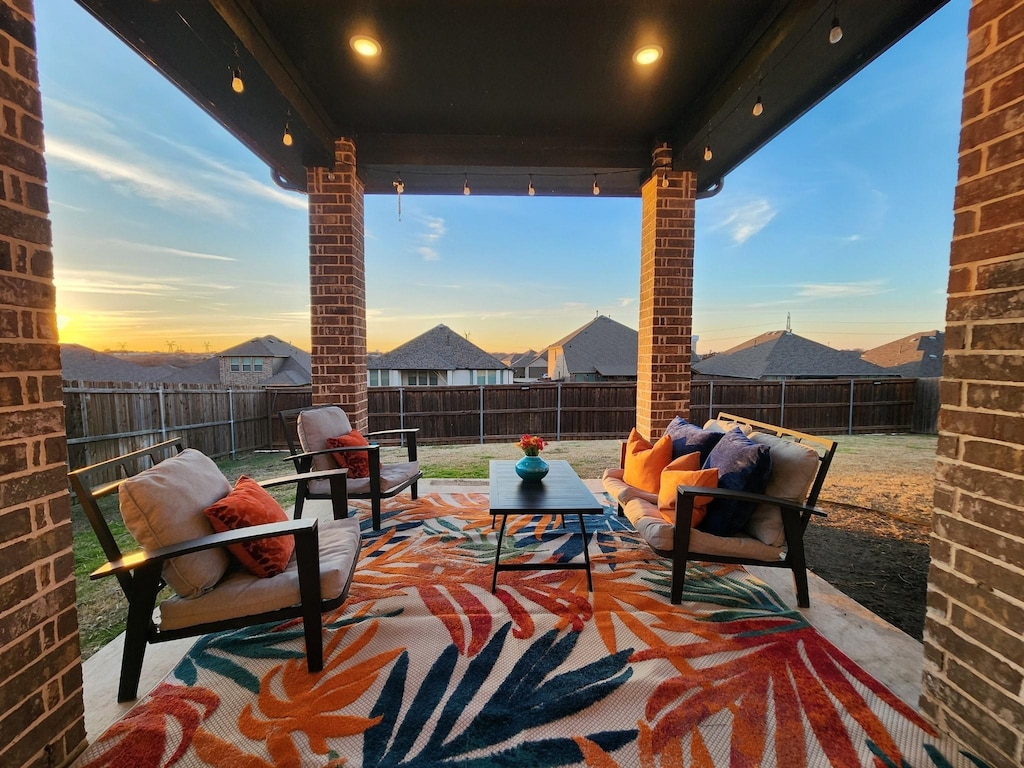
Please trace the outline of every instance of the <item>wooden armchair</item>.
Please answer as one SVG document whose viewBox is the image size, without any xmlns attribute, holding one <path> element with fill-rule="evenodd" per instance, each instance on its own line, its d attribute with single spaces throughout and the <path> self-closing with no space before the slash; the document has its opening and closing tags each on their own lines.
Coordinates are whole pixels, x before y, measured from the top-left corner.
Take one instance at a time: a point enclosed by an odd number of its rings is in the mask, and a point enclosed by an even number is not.
<svg viewBox="0 0 1024 768">
<path fill-rule="evenodd" d="M 380 530 L 382 500 L 393 497 L 409 487 L 413 500 L 418 497 L 418 480 L 422 478 L 417 459 L 416 435 L 419 430 L 415 428 L 399 429 L 369 432 L 362 436 L 370 440 L 368 445 L 328 447 L 328 439 L 349 435 L 353 428 L 344 410 L 337 406 L 329 405 L 279 411 L 279 419 L 291 454 L 290 459 L 299 473 L 315 470 L 325 470 L 338 467 L 336 456 L 354 452 L 365 452 L 368 457 L 368 475 L 357 478 L 351 470 L 347 478 L 347 491 L 349 498 L 370 499 L 373 530 Z M 376 437 L 404 438 L 407 449 L 407 461 L 383 465 L 380 460 L 380 446 L 371 440 Z M 331 492 L 324 481 L 312 481 L 296 499 L 296 509 L 299 514 L 305 499 L 328 498 Z"/>
<path fill-rule="evenodd" d="M 90 578 L 116 577 L 129 603 L 118 701 L 135 700 L 147 644 L 253 625 L 302 617 L 308 670 L 315 673 L 323 668 L 322 613 L 339 607 L 345 601 L 360 551 L 360 533 L 357 521 L 347 518 L 344 469 L 284 477 L 259 483 L 257 489 L 294 482 L 300 487 L 319 479 L 332 486 L 333 520 L 287 519 L 278 504 L 275 511 L 284 521 L 253 525 L 216 533 L 204 511 L 227 500 L 234 491 L 214 462 L 198 451 L 186 449 L 178 438 L 70 472 L 69 479 L 107 558 L 107 563 L 91 574 Z M 289 559 L 285 543 L 279 573 L 262 578 L 231 560 L 225 547 L 283 537 L 294 538 L 294 553 Z M 126 526 L 142 547 L 123 553 L 112 533 L 98 501 L 117 492 Z M 159 623 L 154 616 L 160 591 L 170 585 L 176 594 L 159 601 Z M 257 485 L 248 480 L 249 491 Z"/>
<path fill-rule="evenodd" d="M 704 429 L 719 430 L 739 427 L 755 444 L 767 446 L 771 460 L 771 471 L 763 493 L 751 493 L 743 490 L 679 485 L 676 490 L 675 523 L 670 522 L 659 510 L 659 495 L 636 489 L 624 483 L 622 469 L 607 470 L 603 478 L 605 489 L 619 501 L 619 514 L 625 514 L 654 551 L 672 560 L 671 603 L 681 603 L 688 562 L 692 560 L 789 568 L 793 573 L 798 606 L 810 607 L 803 536 L 812 517 L 826 515 L 815 506 L 837 446 L 836 441 L 728 414 L 722 412 L 716 422 L 707 423 Z M 744 528 L 731 535 L 714 535 L 694 526 L 695 502 L 700 496 L 744 502 L 754 505 L 755 511 Z M 624 450 L 621 465 L 626 466 Z"/>
</svg>

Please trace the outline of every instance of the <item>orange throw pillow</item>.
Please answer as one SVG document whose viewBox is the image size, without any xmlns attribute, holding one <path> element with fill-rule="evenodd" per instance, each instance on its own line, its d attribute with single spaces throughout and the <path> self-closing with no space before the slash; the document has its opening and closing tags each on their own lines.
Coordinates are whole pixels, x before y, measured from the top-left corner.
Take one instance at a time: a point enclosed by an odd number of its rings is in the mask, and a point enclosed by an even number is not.
<svg viewBox="0 0 1024 768">
<path fill-rule="evenodd" d="M 255 481 L 243 474 L 228 495 L 203 511 L 216 532 L 223 532 L 262 524 L 287 521 L 288 517 L 279 503 Z M 277 575 L 284 571 L 294 551 L 294 537 L 285 535 L 228 545 L 228 549 L 244 567 L 258 577 L 269 577 Z"/>
<path fill-rule="evenodd" d="M 664 435 L 653 445 L 641 436 L 634 427 L 627 442 L 623 480 L 627 485 L 655 494 L 659 491 L 662 472 L 672 459 L 672 441 L 670 436 Z"/>
<path fill-rule="evenodd" d="M 676 521 L 677 485 L 718 488 L 718 469 L 714 468 L 702 470 L 694 469 L 667 468 L 662 474 L 661 487 L 658 500 L 659 511 L 666 520 L 674 525 Z M 695 527 L 702 522 L 706 514 L 707 506 L 713 499 L 708 496 L 697 496 L 694 501 L 693 514 L 691 520 L 691 527 Z M 699 461 L 699 454 L 694 453 L 681 457 L 694 456 Z M 671 463 L 676 464 L 679 459 Z"/>
<path fill-rule="evenodd" d="M 347 451 L 332 454 L 340 468 L 348 468 L 348 476 L 352 478 L 365 478 L 369 476 L 369 459 L 367 451 Z M 326 443 L 329 448 L 370 445 L 358 430 L 352 430 L 349 434 L 327 439 Z"/>
</svg>

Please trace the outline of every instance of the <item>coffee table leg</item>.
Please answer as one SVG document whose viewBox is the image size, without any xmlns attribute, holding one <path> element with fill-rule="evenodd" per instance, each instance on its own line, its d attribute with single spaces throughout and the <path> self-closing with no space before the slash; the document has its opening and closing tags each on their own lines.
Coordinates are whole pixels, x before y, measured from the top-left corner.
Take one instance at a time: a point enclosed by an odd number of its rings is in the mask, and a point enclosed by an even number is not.
<svg viewBox="0 0 1024 768">
<path fill-rule="evenodd" d="M 584 517 L 582 513 L 579 513 L 579 518 L 583 539 L 583 553 L 585 558 L 588 589 L 589 592 L 593 592 L 593 588 L 591 571 L 591 567 L 589 555 L 588 540 L 584 521 Z"/>
<path fill-rule="evenodd" d="M 502 523 L 498 537 L 492 582 L 492 594 L 496 588 L 496 582 L 500 557 L 501 549 L 504 537 L 508 515 L 505 513 L 502 517 Z"/>
</svg>

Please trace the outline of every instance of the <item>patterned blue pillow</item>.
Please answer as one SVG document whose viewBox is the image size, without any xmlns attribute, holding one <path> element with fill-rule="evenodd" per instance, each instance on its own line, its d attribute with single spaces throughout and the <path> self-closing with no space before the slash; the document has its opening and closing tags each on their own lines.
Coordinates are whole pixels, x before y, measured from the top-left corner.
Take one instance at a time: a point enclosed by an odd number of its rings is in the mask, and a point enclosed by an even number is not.
<svg viewBox="0 0 1024 768">
<path fill-rule="evenodd" d="M 674 459 L 686 454 L 699 451 L 701 465 L 705 463 L 712 450 L 723 436 L 724 433 L 708 431 L 686 421 L 681 416 L 676 416 L 669 424 L 665 433 L 672 438 L 672 458 Z"/>
<path fill-rule="evenodd" d="M 738 429 L 734 428 L 723 436 L 712 450 L 702 468 L 717 468 L 719 472 L 719 488 L 748 491 L 754 493 L 763 493 L 768 481 L 771 470 L 771 460 L 768 447 L 754 443 Z M 706 517 L 698 527 L 705 532 L 720 536 L 730 536 L 742 530 L 757 506 L 750 502 L 717 498 L 708 505 Z"/>
</svg>

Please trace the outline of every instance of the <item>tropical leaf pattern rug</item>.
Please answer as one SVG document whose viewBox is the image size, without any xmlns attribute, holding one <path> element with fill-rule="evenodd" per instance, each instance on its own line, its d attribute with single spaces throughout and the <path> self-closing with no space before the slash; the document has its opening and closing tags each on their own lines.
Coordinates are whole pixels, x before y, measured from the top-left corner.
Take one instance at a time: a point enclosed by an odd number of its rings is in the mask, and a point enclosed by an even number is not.
<svg viewBox="0 0 1024 768">
<path fill-rule="evenodd" d="M 669 562 L 653 554 L 612 506 L 586 520 L 595 592 L 588 593 L 583 571 L 503 571 L 494 594 L 490 591 L 497 530 L 487 512 L 487 495 L 469 493 L 391 502 L 381 532 L 371 531 L 366 510 L 359 507 L 364 547 L 349 598 L 340 611 L 325 618 L 325 669 L 314 676 L 306 671 L 300 625 L 267 625 L 202 637 L 169 677 L 90 747 L 78 766 L 267 768 L 271 766 L 364 766 L 480 768 L 491 766 L 591 766 L 595 768 L 802 766 L 984 766 L 978 759 L 940 746 L 922 718 L 815 631 L 798 611 L 789 609 L 771 589 L 736 566 L 690 567 L 683 606 L 669 604 Z M 510 518 L 503 556 L 514 562 L 582 559 L 582 537 L 575 519 L 539 515 Z"/>
</svg>

